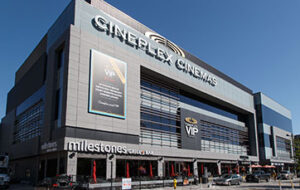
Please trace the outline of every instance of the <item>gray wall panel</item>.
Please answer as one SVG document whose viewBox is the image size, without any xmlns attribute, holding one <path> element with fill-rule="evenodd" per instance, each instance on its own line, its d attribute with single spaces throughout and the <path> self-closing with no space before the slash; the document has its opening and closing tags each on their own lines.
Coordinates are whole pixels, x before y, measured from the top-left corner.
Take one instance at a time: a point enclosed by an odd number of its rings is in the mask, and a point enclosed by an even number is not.
<svg viewBox="0 0 300 190">
<path fill-rule="evenodd" d="M 71 2 L 67 7 L 61 14 L 55 22 L 50 28 L 48 31 L 48 39 L 47 50 L 48 50 L 64 32 L 69 28 L 71 24 L 74 24 L 75 8 L 75 1 L 71 1 Z"/>
<path fill-rule="evenodd" d="M 45 78 L 46 62 L 47 57 L 45 51 L 40 57 L 22 77 L 18 82 L 10 91 L 8 94 L 7 99 L 7 106 L 6 111 L 7 113 L 18 106 L 20 104 L 26 99 L 39 89 L 41 88 L 44 83 Z"/>
<path fill-rule="evenodd" d="M 100 14 L 105 17 L 112 21 L 113 23 L 117 23 L 120 27 L 132 32 L 138 36 L 147 39 L 143 34 L 113 18 L 102 11 L 99 10 L 83 1 L 76 1 L 76 7 L 75 26 L 80 28 L 80 29 L 106 41 L 112 45 L 117 46 L 122 48 L 117 51 L 120 55 L 129 53 L 132 55 L 136 55 L 144 60 L 140 64 L 152 70 L 162 73 L 171 78 L 175 78 L 179 81 L 192 87 L 198 89 L 207 94 L 209 94 L 219 99 L 240 107 L 251 112 L 254 112 L 253 96 L 232 84 L 221 78 L 216 76 L 218 80 L 218 85 L 214 87 L 202 82 L 198 79 L 192 77 L 185 73 L 181 72 L 176 69 L 174 65 L 170 67 L 167 63 L 163 63 L 152 57 L 148 55 L 142 50 L 133 48 L 124 42 L 121 42 L 118 38 L 114 38 L 104 32 L 100 32 L 93 27 L 91 23 L 94 16 Z M 165 47 L 160 44 L 158 44 L 153 41 L 153 45 L 165 49 Z M 192 65 L 196 65 L 188 60 L 184 60 Z M 176 54 L 174 54 L 174 59 L 180 57 Z M 82 51 L 88 51 L 83 49 L 82 49 Z M 107 50 L 110 51 L 115 51 L 113 50 Z M 207 69 L 203 69 L 204 71 Z"/>
</svg>

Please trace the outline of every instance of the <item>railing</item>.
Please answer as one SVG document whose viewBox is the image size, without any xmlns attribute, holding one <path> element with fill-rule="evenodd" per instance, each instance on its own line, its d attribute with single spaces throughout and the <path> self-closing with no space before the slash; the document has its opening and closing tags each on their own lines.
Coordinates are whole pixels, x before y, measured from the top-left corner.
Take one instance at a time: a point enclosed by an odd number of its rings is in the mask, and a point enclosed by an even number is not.
<svg viewBox="0 0 300 190">
<path fill-rule="evenodd" d="M 156 179 L 158 180 L 153 180 L 141 181 L 143 180 L 136 181 L 132 181 L 131 183 L 132 189 L 143 189 L 147 188 L 164 187 L 172 187 L 174 182 L 173 179 Z M 84 188 L 91 189 L 102 189 L 100 190 L 108 189 L 121 190 L 122 188 L 122 182 L 104 182 L 100 183 L 94 183 L 82 184 L 83 189 Z M 184 181 L 182 178 L 178 178 L 180 179 L 177 179 L 177 184 L 178 186 L 182 186 Z M 195 179 L 193 178 L 188 178 L 189 184 L 193 184 L 195 181 Z"/>
</svg>

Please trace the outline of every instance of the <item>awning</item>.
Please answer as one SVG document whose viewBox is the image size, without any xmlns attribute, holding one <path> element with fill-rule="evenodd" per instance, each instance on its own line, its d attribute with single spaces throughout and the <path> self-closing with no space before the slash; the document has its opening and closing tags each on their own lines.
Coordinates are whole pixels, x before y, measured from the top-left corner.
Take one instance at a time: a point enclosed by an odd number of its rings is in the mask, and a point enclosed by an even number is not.
<svg viewBox="0 0 300 190">
<path fill-rule="evenodd" d="M 262 166 L 260 165 L 252 165 L 249 167 L 254 168 L 262 168 Z"/>
<path fill-rule="evenodd" d="M 264 165 L 263 168 L 277 168 L 275 166 L 271 165 Z"/>
</svg>

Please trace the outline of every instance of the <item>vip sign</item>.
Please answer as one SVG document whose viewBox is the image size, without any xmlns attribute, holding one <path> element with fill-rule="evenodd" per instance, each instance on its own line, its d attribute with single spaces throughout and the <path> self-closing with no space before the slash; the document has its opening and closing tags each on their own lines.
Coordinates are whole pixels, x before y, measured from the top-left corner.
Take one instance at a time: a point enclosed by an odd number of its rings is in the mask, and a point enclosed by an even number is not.
<svg viewBox="0 0 300 190">
<path fill-rule="evenodd" d="M 187 117 L 184 119 L 185 123 L 185 128 L 187 133 L 189 137 L 193 137 L 199 132 L 197 124 L 197 120 L 191 117 Z"/>
</svg>

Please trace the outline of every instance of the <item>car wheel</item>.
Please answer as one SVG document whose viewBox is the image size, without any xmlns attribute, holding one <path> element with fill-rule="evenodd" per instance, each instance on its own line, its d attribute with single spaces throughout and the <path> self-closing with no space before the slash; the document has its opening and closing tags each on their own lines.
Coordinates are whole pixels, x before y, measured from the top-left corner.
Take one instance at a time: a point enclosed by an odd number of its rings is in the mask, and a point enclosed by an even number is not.
<svg viewBox="0 0 300 190">
<path fill-rule="evenodd" d="M 232 184 L 231 180 L 228 184 L 229 184 L 230 187 Z"/>
<path fill-rule="evenodd" d="M 237 185 L 240 185 L 240 181 L 239 182 L 238 180 Z"/>
<path fill-rule="evenodd" d="M 269 182 L 270 179 L 268 178 L 266 178 L 266 182 Z"/>
</svg>

